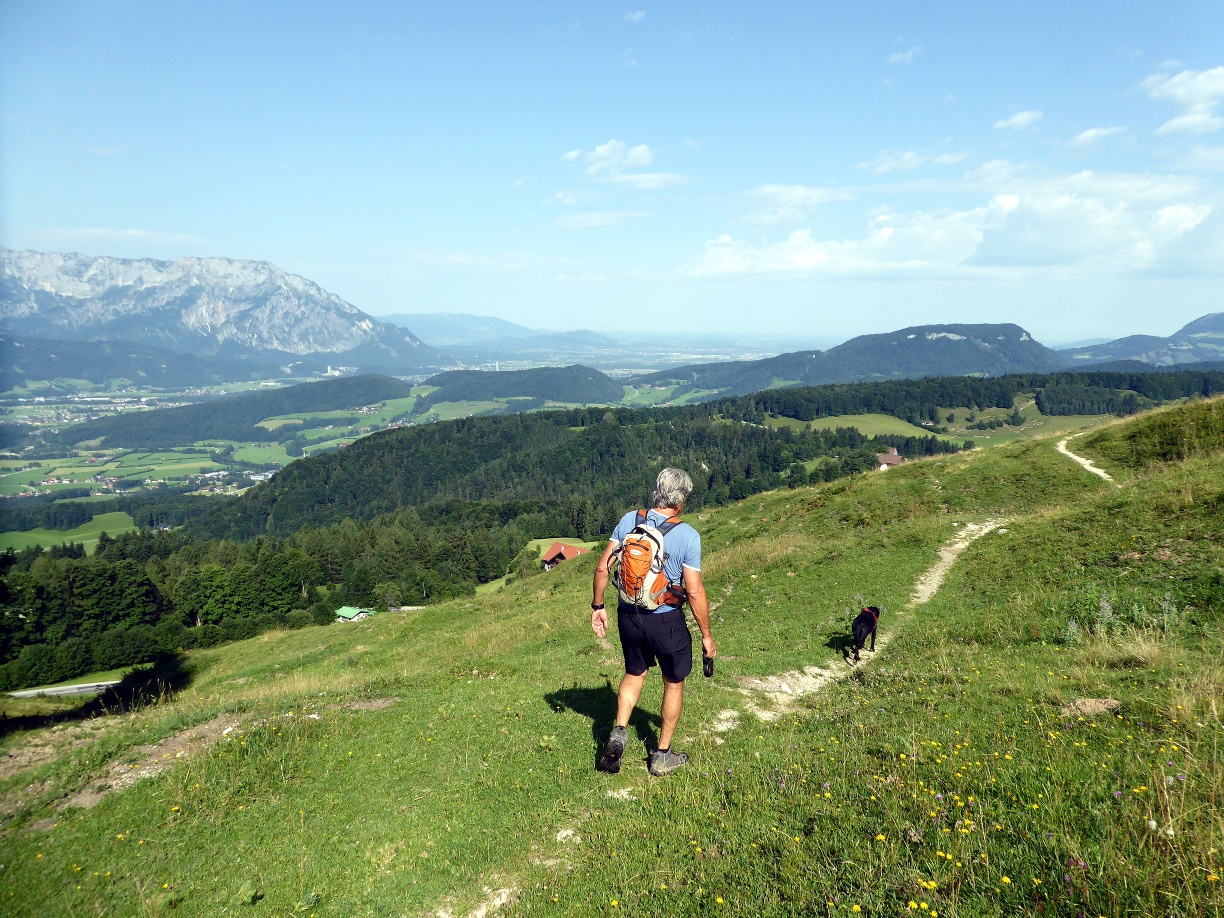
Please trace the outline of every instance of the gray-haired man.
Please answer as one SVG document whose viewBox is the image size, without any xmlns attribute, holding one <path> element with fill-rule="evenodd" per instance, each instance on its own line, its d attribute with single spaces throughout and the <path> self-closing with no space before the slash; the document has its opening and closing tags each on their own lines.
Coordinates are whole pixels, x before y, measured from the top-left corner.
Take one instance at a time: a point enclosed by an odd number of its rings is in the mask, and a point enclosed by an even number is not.
<svg viewBox="0 0 1224 918">
<path fill-rule="evenodd" d="M 618 600 L 618 627 L 625 663 L 625 673 L 619 686 L 616 722 L 598 767 L 613 774 L 618 771 L 627 740 L 627 724 L 642 690 L 648 669 L 658 662 L 665 683 L 658 748 L 650 758 L 650 774 L 660 777 L 688 763 L 688 755 L 670 748 L 682 708 L 684 681 L 692 669 L 692 640 L 683 612 L 684 598 L 674 597 L 675 601 L 647 611 Z M 707 599 L 701 577 L 701 536 L 687 523 L 667 525 L 664 537 L 664 573 L 669 584 L 681 584 L 702 635 L 703 654 L 713 659 L 717 652 L 710 626 Z M 652 509 L 646 512 L 646 523 L 657 528 L 679 515 L 693 487 L 690 476 L 680 469 L 666 468 L 657 477 Z M 594 573 L 591 625 L 598 638 L 604 636 L 609 622 L 603 599 L 609 580 L 609 565 L 616 550 L 639 522 L 640 513 L 632 510 L 623 517 L 613 533 Z"/>
</svg>

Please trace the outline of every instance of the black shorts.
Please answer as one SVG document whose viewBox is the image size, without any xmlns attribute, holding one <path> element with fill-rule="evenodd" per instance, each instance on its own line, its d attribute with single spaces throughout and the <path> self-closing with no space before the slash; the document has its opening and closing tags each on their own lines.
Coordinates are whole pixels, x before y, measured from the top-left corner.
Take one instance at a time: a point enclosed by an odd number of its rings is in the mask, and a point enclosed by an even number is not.
<svg viewBox="0 0 1224 918">
<path fill-rule="evenodd" d="M 683 609 L 676 609 L 665 613 L 641 614 L 618 610 L 618 628 L 624 657 L 626 674 L 641 675 L 657 662 L 665 679 L 670 682 L 682 682 L 692 671 L 692 640 Z"/>
</svg>

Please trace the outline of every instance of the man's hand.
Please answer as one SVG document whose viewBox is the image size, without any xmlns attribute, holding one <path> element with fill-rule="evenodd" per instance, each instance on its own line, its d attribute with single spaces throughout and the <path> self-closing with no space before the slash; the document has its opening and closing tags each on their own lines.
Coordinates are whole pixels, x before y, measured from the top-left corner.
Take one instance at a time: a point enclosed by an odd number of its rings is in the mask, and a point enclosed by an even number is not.
<svg viewBox="0 0 1224 918">
<path fill-rule="evenodd" d="M 608 622 L 608 616 L 605 609 L 601 609 L 592 612 L 591 619 L 591 625 L 598 638 L 603 639 L 606 633 Z"/>
<path fill-rule="evenodd" d="M 710 635 L 703 636 L 702 641 L 703 652 L 705 656 L 712 658 L 716 657 L 717 653 L 716 643 L 711 633 Z"/>
</svg>

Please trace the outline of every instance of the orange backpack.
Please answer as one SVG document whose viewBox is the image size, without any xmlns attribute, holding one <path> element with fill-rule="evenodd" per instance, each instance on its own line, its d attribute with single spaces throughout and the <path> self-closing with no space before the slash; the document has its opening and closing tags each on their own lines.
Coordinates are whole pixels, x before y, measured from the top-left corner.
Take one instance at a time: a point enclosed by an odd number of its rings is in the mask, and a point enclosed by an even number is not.
<svg viewBox="0 0 1224 918">
<path fill-rule="evenodd" d="M 664 605 L 682 607 L 687 597 L 682 584 L 668 582 L 664 568 L 667 554 L 664 550 L 664 536 L 682 521 L 677 517 L 672 517 L 656 526 L 649 524 L 647 510 L 638 510 L 633 528 L 613 553 L 612 582 L 616 585 L 620 604 L 652 612 Z"/>
</svg>

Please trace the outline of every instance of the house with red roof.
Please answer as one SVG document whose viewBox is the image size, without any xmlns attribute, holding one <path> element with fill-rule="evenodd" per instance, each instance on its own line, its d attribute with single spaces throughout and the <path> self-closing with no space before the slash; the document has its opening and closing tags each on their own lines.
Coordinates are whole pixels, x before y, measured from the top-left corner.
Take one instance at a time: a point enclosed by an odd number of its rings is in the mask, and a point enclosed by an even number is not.
<svg viewBox="0 0 1224 918">
<path fill-rule="evenodd" d="M 558 541 L 553 543 L 542 556 L 542 563 L 545 570 L 549 570 L 563 561 L 577 557 L 582 554 L 589 553 L 589 549 L 563 543 Z"/>
<path fill-rule="evenodd" d="M 905 461 L 894 446 L 886 453 L 876 454 L 879 470 L 884 471 L 901 464 Z"/>
</svg>

